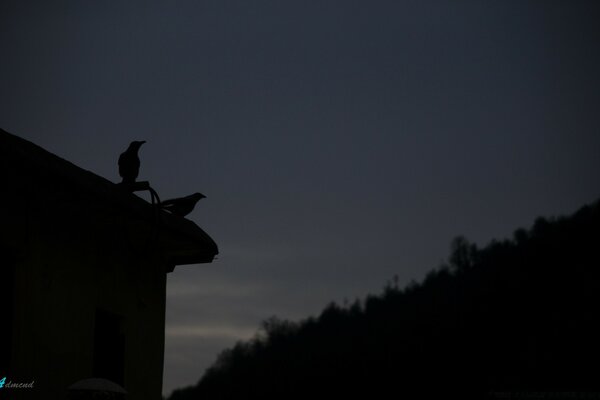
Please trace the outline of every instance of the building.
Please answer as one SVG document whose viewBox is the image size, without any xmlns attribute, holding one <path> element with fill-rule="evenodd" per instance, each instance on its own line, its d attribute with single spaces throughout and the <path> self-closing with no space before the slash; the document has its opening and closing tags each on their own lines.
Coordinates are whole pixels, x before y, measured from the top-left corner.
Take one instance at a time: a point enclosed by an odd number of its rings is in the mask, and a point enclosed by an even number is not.
<svg viewBox="0 0 600 400">
<path fill-rule="evenodd" d="M 46 399 L 64 399 L 68 386 L 82 379 L 93 377 L 106 378 L 123 386 L 129 392 L 127 399 L 161 399 L 164 348 L 166 277 L 177 265 L 210 263 L 218 252 L 216 243 L 192 221 L 167 213 L 118 185 L 70 163 L 25 140 L 0 130 L 0 308 L 2 312 L 0 335 L 0 377 L 13 382 L 34 383 L 33 388 L 13 389 L 9 398 Z"/>
</svg>

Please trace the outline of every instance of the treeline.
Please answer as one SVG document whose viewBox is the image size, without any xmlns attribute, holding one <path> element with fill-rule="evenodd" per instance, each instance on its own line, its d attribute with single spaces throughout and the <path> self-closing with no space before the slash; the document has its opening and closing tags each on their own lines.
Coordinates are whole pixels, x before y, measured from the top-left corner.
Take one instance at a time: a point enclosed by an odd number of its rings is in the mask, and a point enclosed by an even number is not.
<svg viewBox="0 0 600 400">
<path fill-rule="evenodd" d="M 544 396 L 582 395 L 598 392 L 600 385 L 600 309 L 600 201 L 591 206 L 585 206 L 572 216 L 550 219 L 538 218 L 530 230 L 518 229 L 510 240 L 494 241 L 481 249 L 461 237 L 454 239 L 447 263 L 430 272 L 422 282 L 399 288 L 397 282 L 388 283 L 382 294 L 343 307 L 332 303 L 319 316 L 296 323 L 273 318 L 264 322 L 262 335 L 224 351 L 195 386 L 175 391 L 169 400 L 241 398 L 311 398 L 325 394 L 337 396 L 390 394 L 396 398 L 407 398 L 456 395 L 475 398 L 498 398 L 539 393 Z"/>
</svg>

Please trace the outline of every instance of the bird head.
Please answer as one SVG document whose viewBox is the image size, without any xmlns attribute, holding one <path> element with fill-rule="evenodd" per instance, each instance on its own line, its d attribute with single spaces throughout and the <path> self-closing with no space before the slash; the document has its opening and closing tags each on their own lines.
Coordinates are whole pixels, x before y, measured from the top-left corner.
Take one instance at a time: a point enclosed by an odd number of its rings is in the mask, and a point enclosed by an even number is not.
<svg viewBox="0 0 600 400">
<path fill-rule="evenodd" d="M 132 141 L 129 146 L 128 150 L 136 151 L 147 141 Z"/>
<path fill-rule="evenodd" d="M 191 196 L 196 202 L 204 198 L 206 198 L 206 196 L 200 193 L 197 192 L 191 195 Z"/>
</svg>

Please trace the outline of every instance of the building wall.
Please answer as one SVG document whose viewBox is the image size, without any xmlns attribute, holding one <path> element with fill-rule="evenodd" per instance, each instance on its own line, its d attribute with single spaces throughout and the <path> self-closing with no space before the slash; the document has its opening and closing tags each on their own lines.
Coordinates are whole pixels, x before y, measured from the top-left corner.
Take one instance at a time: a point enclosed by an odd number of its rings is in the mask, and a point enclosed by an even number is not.
<svg viewBox="0 0 600 400">
<path fill-rule="evenodd" d="M 153 243 L 156 233 L 146 222 L 137 221 L 110 209 L 69 207 L 55 199 L 46 205 L 41 204 L 33 206 L 28 210 L 26 243 L 17 259 L 15 271 L 15 304 L 12 353 L 9 379 L 15 382 L 35 382 L 33 389 L 11 390 L 11 398 L 44 399 L 62 399 L 66 397 L 66 388 L 78 380 L 92 377 L 94 362 L 94 327 L 96 310 L 101 309 L 123 317 L 124 349 L 124 385 L 129 394 L 128 399 L 161 399 L 164 346 L 164 329 L 166 281 L 165 266 Z"/>
</svg>

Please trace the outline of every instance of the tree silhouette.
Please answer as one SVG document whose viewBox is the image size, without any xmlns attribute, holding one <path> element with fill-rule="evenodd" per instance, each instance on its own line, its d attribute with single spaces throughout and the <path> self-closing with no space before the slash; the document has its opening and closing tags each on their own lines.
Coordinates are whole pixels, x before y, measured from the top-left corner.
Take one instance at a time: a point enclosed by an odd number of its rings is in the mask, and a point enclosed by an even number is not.
<svg viewBox="0 0 600 400">
<path fill-rule="evenodd" d="M 572 216 L 552 219 L 538 218 L 530 230 L 517 229 L 510 240 L 495 240 L 480 249 L 460 235 L 451 242 L 449 262 L 428 273 L 422 283 L 412 283 L 403 289 L 399 288 L 396 280 L 387 284 L 380 295 L 368 295 L 365 300 L 344 306 L 331 303 L 317 316 L 295 323 L 273 317 L 263 323 L 262 334 L 222 352 L 218 359 L 195 386 L 175 391 L 169 400 L 255 397 L 271 398 L 307 396 L 330 393 L 337 397 L 391 393 L 396 397 L 423 398 L 453 394 L 468 398 L 493 398 L 522 393 L 543 393 L 559 398 L 600 389 L 595 366 L 600 358 L 600 330 L 597 325 L 597 312 L 600 301 L 600 201 L 581 209 Z"/>
</svg>

